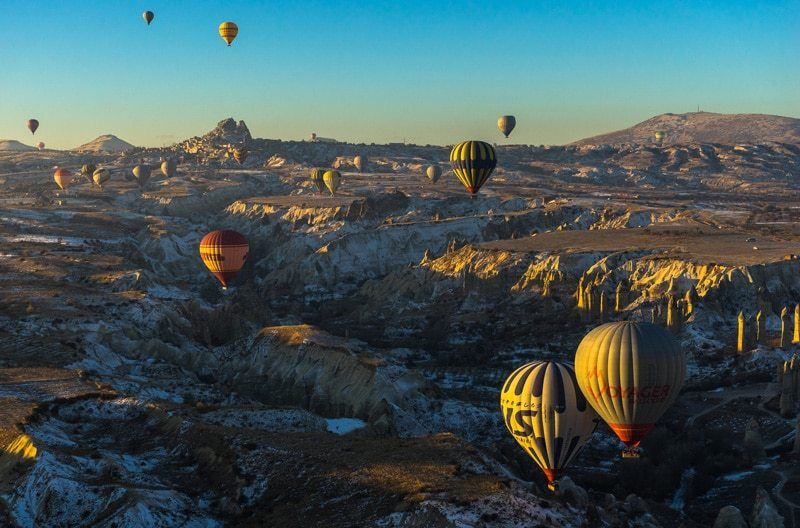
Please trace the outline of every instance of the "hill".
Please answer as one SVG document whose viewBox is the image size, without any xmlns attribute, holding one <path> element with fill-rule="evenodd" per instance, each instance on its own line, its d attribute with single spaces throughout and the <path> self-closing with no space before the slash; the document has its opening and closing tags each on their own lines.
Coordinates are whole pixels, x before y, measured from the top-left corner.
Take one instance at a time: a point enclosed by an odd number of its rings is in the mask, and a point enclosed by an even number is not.
<svg viewBox="0 0 800 528">
<path fill-rule="evenodd" d="M 135 146 L 111 134 L 107 134 L 99 136 L 99 137 L 72 150 L 74 151 L 79 152 L 124 152 L 135 148 Z"/>
<path fill-rule="evenodd" d="M 0 151 L 32 151 L 36 150 L 35 148 L 24 144 L 18 141 L 14 140 L 4 140 L 0 139 Z"/>
<path fill-rule="evenodd" d="M 664 144 L 710 143 L 730 145 L 745 144 L 756 144 L 770 142 L 800 144 L 800 119 L 762 114 L 721 114 L 706 112 L 693 112 L 684 114 L 661 114 L 626 129 L 582 139 L 573 143 L 577 145 L 596 144 L 614 144 L 633 143 L 646 144 L 654 142 L 654 132 L 660 130 L 665 132 Z"/>
</svg>

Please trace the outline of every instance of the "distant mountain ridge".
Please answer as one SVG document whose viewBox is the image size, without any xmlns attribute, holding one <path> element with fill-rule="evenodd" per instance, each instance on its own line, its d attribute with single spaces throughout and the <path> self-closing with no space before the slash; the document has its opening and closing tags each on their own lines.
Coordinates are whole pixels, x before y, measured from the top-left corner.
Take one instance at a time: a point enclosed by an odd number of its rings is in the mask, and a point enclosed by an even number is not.
<svg viewBox="0 0 800 528">
<path fill-rule="evenodd" d="M 666 113 L 656 116 L 628 128 L 575 141 L 571 145 L 604 144 L 623 144 L 627 143 L 646 144 L 654 144 L 654 132 L 658 130 L 665 132 L 663 144 L 712 143 L 728 145 L 747 144 L 756 144 L 770 142 L 800 144 L 800 119 L 780 116 L 761 114 L 722 114 L 706 112 L 694 112 L 683 114 Z"/>
<path fill-rule="evenodd" d="M 112 134 L 106 134 L 100 136 L 92 141 L 79 146 L 71 150 L 77 152 L 124 152 L 136 148 L 135 146 L 123 140 Z"/>
<path fill-rule="evenodd" d="M 34 147 L 26 145 L 16 140 L 6 140 L 0 139 L 0 151 L 32 151 L 36 150 Z"/>
</svg>

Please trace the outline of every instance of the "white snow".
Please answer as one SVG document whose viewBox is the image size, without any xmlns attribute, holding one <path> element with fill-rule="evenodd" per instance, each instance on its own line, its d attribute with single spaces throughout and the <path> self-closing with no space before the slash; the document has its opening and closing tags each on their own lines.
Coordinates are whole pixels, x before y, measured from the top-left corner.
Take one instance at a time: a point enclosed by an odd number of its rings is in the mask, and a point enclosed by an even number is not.
<svg viewBox="0 0 800 528">
<path fill-rule="evenodd" d="M 336 418 L 332 419 L 326 419 L 328 432 L 330 432 L 339 435 L 344 435 L 357 430 L 361 429 L 366 426 L 365 422 L 359 419 L 351 418 Z"/>
</svg>

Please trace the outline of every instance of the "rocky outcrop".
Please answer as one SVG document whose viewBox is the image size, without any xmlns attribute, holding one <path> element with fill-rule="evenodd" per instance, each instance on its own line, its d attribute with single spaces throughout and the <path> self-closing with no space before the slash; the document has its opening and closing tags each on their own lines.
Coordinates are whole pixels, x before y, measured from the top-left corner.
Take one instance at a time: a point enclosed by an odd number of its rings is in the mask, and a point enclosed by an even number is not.
<svg viewBox="0 0 800 528">
<path fill-rule="evenodd" d="M 748 528 L 748 525 L 741 512 L 737 507 L 729 505 L 721 508 L 713 525 L 713 528 Z"/>
<path fill-rule="evenodd" d="M 784 519 L 779 513 L 768 493 L 764 488 L 759 487 L 756 492 L 755 501 L 750 519 L 750 528 L 784 528 Z"/>
</svg>

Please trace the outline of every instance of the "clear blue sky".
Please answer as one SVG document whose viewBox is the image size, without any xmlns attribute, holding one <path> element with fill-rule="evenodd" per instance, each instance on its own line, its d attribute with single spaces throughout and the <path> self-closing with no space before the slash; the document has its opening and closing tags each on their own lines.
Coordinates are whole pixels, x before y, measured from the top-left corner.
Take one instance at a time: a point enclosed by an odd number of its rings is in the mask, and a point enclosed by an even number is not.
<svg viewBox="0 0 800 528">
<path fill-rule="evenodd" d="M 0 43 L 0 137 L 34 142 L 23 123 L 32 116 L 43 123 L 35 138 L 55 148 L 70 148 L 104 133 L 113 133 L 137 145 L 160 145 L 203 133 L 227 116 L 245 120 L 256 137 L 302 139 L 315 130 L 319 135 L 353 141 L 408 141 L 445 144 L 467 137 L 501 141 L 494 122 L 499 114 L 512 113 L 519 119 L 514 142 L 556 144 L 628 126 L 662 112 L 708 111 L 769 113 L 800 117 L 800 0 L 741 1 L 642 1 L 494 0 L 490 1 L 406 0 L 383 1 L 105 0 L 2 0 L 4 36 Z M 232 19 L 241 29 L 231 49 L 216 35 L 219 22 Z M 140 17 L 146 8 L 157 15 L 149 28 Z"/>
</svg>

